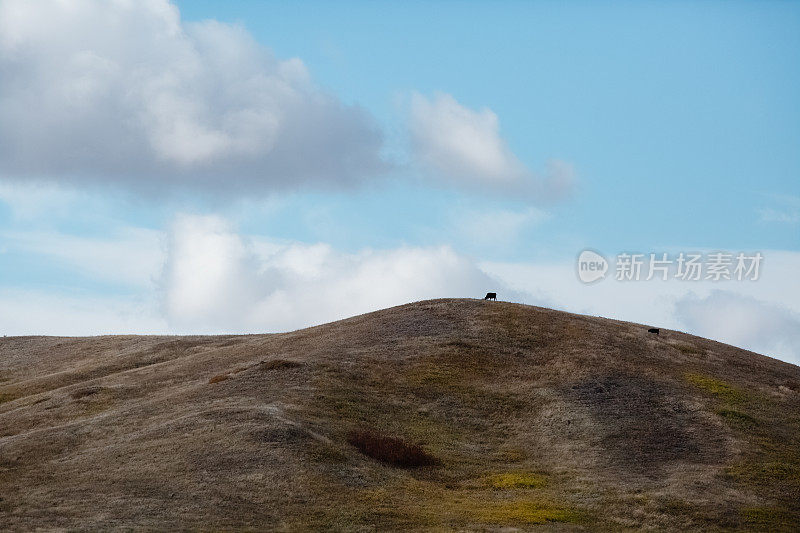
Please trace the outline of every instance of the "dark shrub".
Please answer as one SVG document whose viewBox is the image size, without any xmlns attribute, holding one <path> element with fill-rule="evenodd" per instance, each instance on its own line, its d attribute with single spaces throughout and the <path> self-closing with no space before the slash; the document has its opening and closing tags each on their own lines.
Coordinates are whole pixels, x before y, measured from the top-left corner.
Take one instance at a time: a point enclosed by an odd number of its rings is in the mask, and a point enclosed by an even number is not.
<svg viewBox="0 0 800 533">
<path fill-rule="evenodd" d="M 381 434 L 371 431 L 359 430 L 351 432 L 348 436 L 348 442 L 366 455 L 379 461 L 403 468 L 409 468 L 440 465 L 440 461 L 428 453 L 419 445 L 408 443 L 401 438 Z"/>
<path fill-rule="evenodd" d="M 302 366 L 301 362 L 282 359 L 276 359 L 274 360 L 266 361 L 262 361 L 259 365 L 262 370 L 273 370 L 286 369 L 297 368 Z"/>
<path fill-rule="evenodd" d="M 70 395 L 73 399 L 78 399 L 93 395 L 98 393 L 103 389 L 98 386 L 91 386 L 87 387 L 73 391 Z"/>
</svg>

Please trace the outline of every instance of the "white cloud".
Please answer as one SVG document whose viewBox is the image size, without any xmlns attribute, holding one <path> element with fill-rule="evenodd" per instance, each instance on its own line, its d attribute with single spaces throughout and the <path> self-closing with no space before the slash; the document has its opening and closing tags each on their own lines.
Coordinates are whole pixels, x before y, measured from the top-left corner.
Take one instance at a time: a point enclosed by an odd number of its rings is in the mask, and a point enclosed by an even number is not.
<svg viewBox="0 0 800 533">
<path fill-rule="evenodd" d="M 431 100 L 415 92 L 412 96 L 410 115 L 410 130 L 413 149 L 418 162 L 452 183 L 483 187 L 499 192 L 522 191 L 544 200 L 549 200 L 569 192 L 574 183 L 574 171 L 568 163 L 556 160 L 549 161 L 546 175 L 542 178 L 535 175 L 525 167 L 511 151 L 500 135 L 499 121 L 497 115 L 489 109 L 474 110 L 460 104 L 449 94 L 437 93 Z"/>
<path fill-rule="evenodd" d="M 152 299 L 136 297 L 100 296 L 85 293 L 67 292 L 56 293 L 51 290 L 46 291 L 0 288 L 0 335 L 62 335 L 66 336 L 112 334 L 163 334 L 168 332 L 166 322 L 160 315 L 156 301 Z"/>
<path fill-rule="evenodd" d="M 174 224 L 169 240 L 168 253 L 162 282 L 165 298 L 165 313 L 175 324 L 184 325 L 202 324 L 216 331 L 240 327 L 246 322 L 253 307 L 265 294 L 267 286 L 260 274 L 257 259 L 241 237 L 235 233 L 228 222 L 218 217 L 181 216 Z"/>
<path fill-rule="evenodd" d="M 487 108 L 475 111 L 461 105 L 449 94 L 437 94 L 432 101 L 419 94 L 414 94 L 412 98 L 411 117 L 411 126 L 413 138 L 422 159 L 443 173 L 474 180 L 500 183 L 520 180 L 525 172 L 525 168 L 508 148 L 499 133 L 499 123 L 497 115 Z"/>
<path fill-rule="evenodd" d="M 686 327 L 696 335 L 724 341 L 730 344 L 789 361 L 800 364 L 800 315 L 792 312 L 783 306 L 727 291 L 714 291 L 702 299 L 691 294 L 678 301 L 675 307 L 677 316 Z"/>
<path fill-rule="evenodd" d="M 163 233 L 157 230 L 129 227 L 123 227 L 108 237 L 86 237 L 40 230 L 0 231 L 0 235 L 7 250 L 14 252 L 32 253 L 48 257 L 48 261 L 55 261 L 69 268 L 83 276 L 139 288 L 151 288 L 156 280 L 156 276 L 163 263 Z"/>
<path fill-rule="evenodd" d="M 416 300 L 440 297 L 478 297 L 499 285 L 468 260 L 447 247 L 368 250 L 353 254 L 339 252 L 324 244 L 280 244 L 253 242 L 238 234 L 227 221 L 218 217 L 184 216 L 173 227 L 163 282 L 166 315 L 175 329 L 181 331 L 279 331 L 296 329 Z"/>
<path fill-rule="evenodd" d="M 277 60 L 241 27 L 212 21 L 182 23 L 177 8 L 166 0 L 36 0 L 0 0 L 0 174 L 17 180 L 50 179 L 63 183 L 88 182 L 124 182 L 127 186 L 158 191 L 177 185 L 234 194 L 245 191 L 262 191 L 311 183 L 336 187 L 371 177 L 386 167 L 380 157 L 381 135 L 371 118 L 360 108 L 348 106 L 314 87 L 300 59 Z"/>
</svg>

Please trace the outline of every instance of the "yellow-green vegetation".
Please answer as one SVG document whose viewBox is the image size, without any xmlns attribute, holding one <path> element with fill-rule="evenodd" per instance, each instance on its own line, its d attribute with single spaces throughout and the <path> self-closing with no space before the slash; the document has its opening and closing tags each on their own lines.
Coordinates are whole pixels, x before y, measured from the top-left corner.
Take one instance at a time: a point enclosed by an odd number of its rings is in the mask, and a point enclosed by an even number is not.
<svg viewBox="0 0 800 533">
<path fill-rule="evenodd" d="M 767 507 L 751 507 L 740 510 L 740 515 L 747 526 L 754 527 L 768 531 L 796 531 L 798 526 L 798 521 L 799 517 L 783 509 Z"/>
<path fill-rule="evenodd" d="M 532 473 L 517 472 L 515 473 L 507 473 L 497 474 L 489 477 L 489 481 L 492 487 L 499 489 L 522 488 L 536 488 L 545 486 L 547 483 L 547 479 L 544 475 Z"/>
<path fill-rule="evenodd" d="M 0 404 L 12 401 L 20 397 L 21 396 L 17 393 L 13 392 L 0 392 Z"/>
<path fill-rule="evenodd" d="M 348 456 L 339 448 L 331 444 L 319 442 L 309 446 L 308 453 L 312 460 L 317 462 L 337 464 L 344 463 L 348 460 Z"/>
<path fill-rule="evenodd" d="M 445 527 L 451 529 L 457 524 L 462 527 L 477 523 L 505 526 L 515 526 L 553 522 L 576 523 L 589 523 L 591 517 L 587 512 L 561 503 L 556 503 L 548 497 L 530 495 L 524 498 L 505 499 L 496 491 L 485 492 L 473 489 L 451 489 L 437 483 L 418 480 L 407 480 L 394 487 L 383 487 L 365 490 L 359 497 L 360 501 L 369 502 L 371 508 L 378 511 L 385 520 L 390 513 L 394 523 L 402 522 L 408 529 Z"/>
<path fill-rule="evenodd" d="M 784 460 L 755 463 L 741 463 L 730 467 L 725 470 L 728 475 L 742 479 L 752 484 L 765 485 L 770 485 L 781 482 L 792 484 L 800 487 L 800 464 L 787 458 Z"/>
<path fill-rule="evenodd" d="M 742 426 L 744 427 L 751 426 L 757 423 L 756 419 L 748 414 L 732 408 L 721 408 L 715 412 L 724 419 L 736 425 Z"/>
<path fill-rule="evenodd" d="M 689 355 L 702 355 L 706 353 L 706 350 L 689 344 L 672 344 L 673 347 L 682 353 Z"/>
<path fill-rule="evenodd" d="M 688 373 L 686 376 L 687 381 L 693 385 L 711 394 L 720 399 L 730 403 L 740 403 L 747 399 L 746 393 L 740 389 L 721 380 L 700 374 L 692 373 Z"/>
<path fill-rule="evenodd" d="M 575 509 L 539 502 L 532 502 L 525 499 L 491 504 L 487 506 L 476 506 L 472 514 L 475 519 L 485 523 L 501 524 L 501 525 L 518 523 L 531 524 L 540 524 L 548 522 L 562 522 L 575 523 L 584 521 L 584 515 Z"/>
</svg>

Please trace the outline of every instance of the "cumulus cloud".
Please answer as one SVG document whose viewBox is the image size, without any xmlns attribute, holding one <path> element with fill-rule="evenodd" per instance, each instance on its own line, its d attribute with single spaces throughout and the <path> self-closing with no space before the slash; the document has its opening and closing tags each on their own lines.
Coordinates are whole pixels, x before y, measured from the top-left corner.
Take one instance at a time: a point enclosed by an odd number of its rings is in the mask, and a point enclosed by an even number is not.
<svg viewBox="0 0 800 533">
<path fill-rule="evenodd" d="M 441 297 L 476 297 L 499 285 L 469 260 L 446 247 L 367 250 L 353 254 L 337 251 L 324 244 L 279 244 L 249 240 L 237 233 L 227 220 L 218 217 L 183 216 L 172 227 L 162 284 L 166 316 L 174 328 L 180 331 L 285 331 L 330 321 L 411 301 Z"/>
<path fill-rule="evenodd" d="M 796 364 L 800 363 L 800 316 L 782 306 L 727 291 L 717 290 L 702 298 L 690 294 L 676 302 L 675 311 L 678 319 L 691 331 L 695 334 L 749 349 L 756 352 L 790 361 Z"/>
<path fill-rule="evenodd" d="M 374 176 L 386 167 L 380 156 L 381 132 L 363 109 L 346 105 L 315 87 L 300 59 L 279 60 L 253 40 L 243 27 L 212 21 L 182 23 L 177 7 L 165 0 L 36 0 L 0 0 L 0 175 L 20 180 L 49 179 L 71 184 L 78 182 L 122 183 L 136 188 L 159 190 L 178 184 L 216 192 L 259 191 L 308 184 L 338 187 Z"/>
<path fill-rule="evenodd" d="M 416 92 L 412 97 L 410 115 L 410 129 L 413 151 L 418 162 L 451 183 L 487 188 L 499 192 L 525 192 L 544 200 L 550 200 L 564 195 L 572 189 L 574 181 L 574 169 L 568 163 L 557 160 L 550 160 L 544 177 L 535 175 L 513 154 L 500 134 L 498 115 L 489 109 L 473 110 L 459 103 L 450 94 L 438 93 L 431 100 Z"/>
</svg>

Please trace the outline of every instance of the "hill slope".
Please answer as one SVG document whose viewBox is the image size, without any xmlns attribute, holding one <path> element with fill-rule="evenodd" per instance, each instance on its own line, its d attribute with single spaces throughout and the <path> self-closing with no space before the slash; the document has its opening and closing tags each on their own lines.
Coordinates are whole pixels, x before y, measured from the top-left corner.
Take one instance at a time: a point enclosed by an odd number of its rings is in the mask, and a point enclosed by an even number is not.
<svg viewBox="0 0 800 533">
<path fill-rule="evenodd" d="M 17 337 L 0 339 L 0 526 L 11 529 L 58 528 L 351 529 L 444 528 L 491 529 L 501 526 L 563 530 L 593 528 L 797 529 L 800 515 L 800 368 L 726 345 L 672 331 L 649 334 L 645 326 L 515 304 L 474 300 L 436 300 L 414 303 L 291 333 L 270 335 L 169 337 L 114 336 L 87 338 Z M 379 447 L 402 451 L 402 444 L 382 438 L 393 435 L 423 446 L 436 465 L 405 469 L 366 456 L 353 432 L 366 430 Z"/>
</svg>

